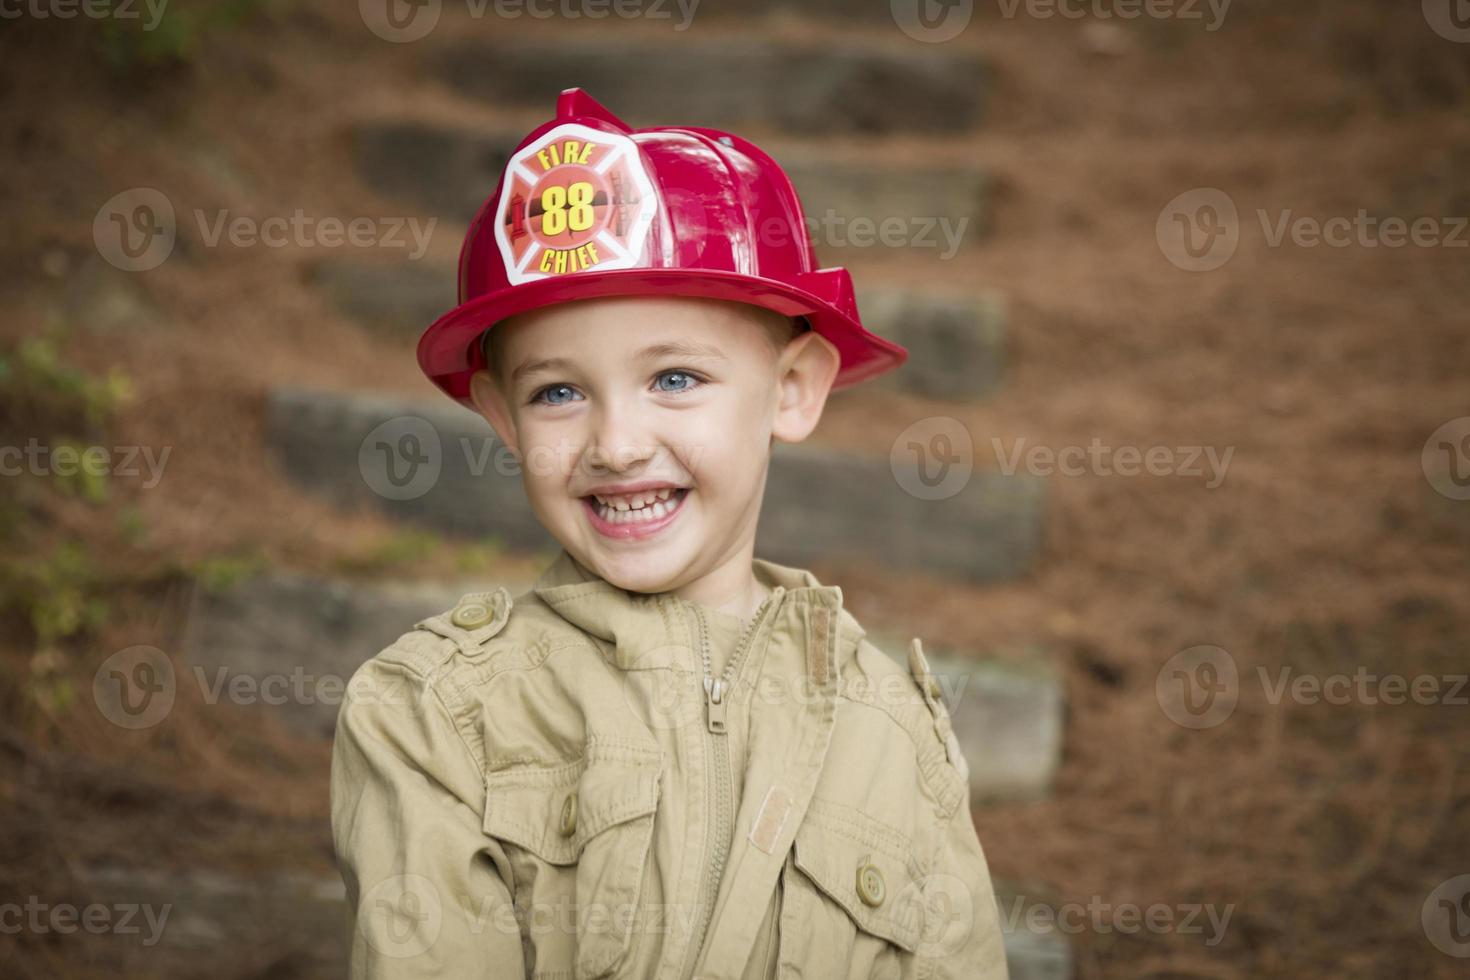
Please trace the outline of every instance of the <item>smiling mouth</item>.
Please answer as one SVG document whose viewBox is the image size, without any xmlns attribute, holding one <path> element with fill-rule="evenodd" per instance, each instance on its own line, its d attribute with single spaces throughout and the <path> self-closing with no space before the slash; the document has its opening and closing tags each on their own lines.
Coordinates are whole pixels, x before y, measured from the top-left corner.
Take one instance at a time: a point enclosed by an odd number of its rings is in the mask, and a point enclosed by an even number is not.
<svg viewBox="0 0 1470 980">
<path fill-rule="evenodd" d="M 655 522 L 676 512 L 689 493 L 689 488 L 665 488 L 636 494 L 606 497 L 594 494 L 582 498 L 583 502 L 596 517 L 606 524 L 615 525 L 637 525 Z"/>
</svg>

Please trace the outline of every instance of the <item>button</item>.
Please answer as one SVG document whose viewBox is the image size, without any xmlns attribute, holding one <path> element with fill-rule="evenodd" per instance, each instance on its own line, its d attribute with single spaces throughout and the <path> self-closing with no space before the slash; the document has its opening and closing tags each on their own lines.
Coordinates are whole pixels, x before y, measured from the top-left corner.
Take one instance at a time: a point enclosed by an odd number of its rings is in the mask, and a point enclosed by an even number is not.
<svg viewBox="0 0 1470 980">
<path fill-rule="evenodd" d="M 871 863 L 865 863 L 858 868 L 857 877 L 857 888 L 860 898 L 865 904 L 875 907 L 881 905 L 885 896 L 885 884 L 881 871 Z"/>
<path fill-rule="evenodd" d="M 561 834 L 568 837 L 572 836 L 576 830 L 578 802 L 575 790 L 566 798 L 561 812 L 560 829 Z"/>
<path fill-rule="evenodd" d="M 490 624 L 494 619 L 494 612 L 489 603 L 478 600 L 467 600 L 456 607 L 451 615 L 451 621 L 454 625 L 463 629 L 471 630 L 478 629 Z"/>
</svg>

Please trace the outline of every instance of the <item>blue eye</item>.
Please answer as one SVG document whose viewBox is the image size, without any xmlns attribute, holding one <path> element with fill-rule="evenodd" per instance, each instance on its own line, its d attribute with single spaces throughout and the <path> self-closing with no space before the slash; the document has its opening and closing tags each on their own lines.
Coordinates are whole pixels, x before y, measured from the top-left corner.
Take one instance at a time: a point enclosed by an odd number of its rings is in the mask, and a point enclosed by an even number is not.
<svg viewBox="0 0 1470 980">
<path fill-rule="evenodd" d="M 531 403 L 542 403 L 555 406 L 565 404 L 572 399 L 562 400 L 551 396 L 555 393 L 567 392 L 575 395 L 575 390 L 570 385 L 562 384 L 554 384 L 541 389 L 531 397 Z"/>
<path fill-rule="evenodd" d="M 671 370 L 658 374 L 656 382 L 659 391 L 674 393 L 686 391 L 698 386 L 701 382 L 690 373 L 680 370 Z M 671 379 L 682 379 L 685 383 L 672 386 L 664 385 L 664 380 Z"/>
</svg>

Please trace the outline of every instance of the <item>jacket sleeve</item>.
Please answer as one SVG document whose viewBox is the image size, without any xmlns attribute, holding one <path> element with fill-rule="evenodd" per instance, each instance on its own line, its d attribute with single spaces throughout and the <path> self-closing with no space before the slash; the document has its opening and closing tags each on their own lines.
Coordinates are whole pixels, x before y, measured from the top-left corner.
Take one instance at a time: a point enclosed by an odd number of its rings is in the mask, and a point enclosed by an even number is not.
<svg viewBox="0 0 1470 980">
<path fill-rule="evenodd" d="M 503 848 L 482 832 L 485 791 L 481 769 L 461 735 L 440 692 L 411 667 L 379 656 L 354 674 L 337 721 L 331 772 L 331 819 L 334 844 L 353 919 L 350 974 L 355 980 L 457 976 L 494 964 L 497 977 L 525 976 L 520 932 L 503 872 L 508 873 Z"/>
<path fill-rule="evenodd" d="M 936 925 L 936 939 L 944 952 L 934 978 L 962 980 L 1008 980 L 1008 970 L 1000 917 L 986 858 L 975 827 L 967 793 L 965 800 L 950 819 L 941 850 L 941 863 L 948 866 L 952 881 L 941 876 L 932 891 L 933 899 L 930 904 L 939 923 L 944 923 L 946 914 L 952 916 L 952 936 L 945 937 L 945 925 Z"/>
</svg>

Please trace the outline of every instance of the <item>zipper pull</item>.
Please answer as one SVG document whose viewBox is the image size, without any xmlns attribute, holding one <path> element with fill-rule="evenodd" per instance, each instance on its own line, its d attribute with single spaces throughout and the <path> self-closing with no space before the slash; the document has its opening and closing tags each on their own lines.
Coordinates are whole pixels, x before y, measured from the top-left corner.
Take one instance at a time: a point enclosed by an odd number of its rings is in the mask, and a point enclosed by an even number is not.
<svg viewBox="0 0 1470 980">
<path fill-rule="evenodd" d="M 724 701 L 725 687 L 723 678 L 712 678 L 706 675 L 704 682 L 707 705 L 707 723 L 709 732 L 717 734 L 726 734 L 726 706 Z"/>
</svg>

